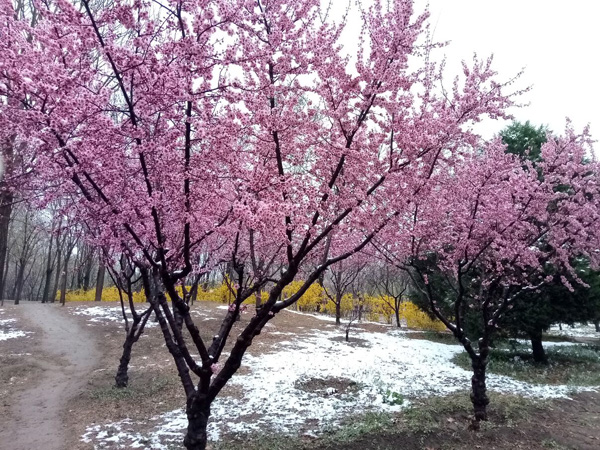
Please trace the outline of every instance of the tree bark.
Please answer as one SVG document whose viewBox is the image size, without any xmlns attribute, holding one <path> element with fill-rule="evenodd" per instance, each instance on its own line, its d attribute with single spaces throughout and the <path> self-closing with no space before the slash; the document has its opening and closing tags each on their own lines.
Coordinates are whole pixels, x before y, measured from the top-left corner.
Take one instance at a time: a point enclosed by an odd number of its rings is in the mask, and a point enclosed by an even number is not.
<svg viewBox="0 0 600 450">
<path fill-rule="evenodd" d="M 600 333 L 600 319 L 597 319 L 592 322 L 594 323 L 596 332 Z"/>
<path fill-rule="evenodd" d="M 187 450 L 205 450 L 207 443 L 207 427 L 210 414 L 210 404 L 204 395 L 196 393 L 187 401 L 186 413 L 188 420 L 188 426 L 186 435 L 184 439 L 184 445 Z"/>
<path fill-rule="evenodd" d="M 6 181 L 6 177 L 11 173 L 13 164 L 14 146 L 14 137 L 6 140 L 2 146 L 1 151 L 5 168 L 4 178 L 0 182 L 0 298 L 3 298 L 6 281 L 6 273 L 5 268 L 8 264 L 8 241 L 9 227 L 13 208 L 14 194 L 10 189 Z"/>
<path fill-rule="evenodd" d="M 487 395 L 486 378 L 486 371 L 488 362 L 489 348 L 489 342 L 485 337 L 479 340 L 479 355 L 471 356 L 472 366 L 473 371 L 472 382 L 471 400 L 474 408 L 474 420 L 472 425 L 475 430 L 479 429 L 480 421 L 488 421 L 487 406 L 489 403 L 489 399 Z"/>
<path fill-rule="evenodd" d="M 540 363 L 547 364 L 547 359 L 543 345 L 542 340 L 542 330 L 537 330 L 534 332 L 529 333 L 530 338 L 532 346 L 533 358 L 536 363 Z"/>
<path fill-rule="evenodd" d="M 336 325 L 340 325 L 341 323 L 341 299 L 337 299 L 336 304 Z"/>
<path fill-rule="evenodd" d="M 399 306 L 396 306 L 395 310 L 394 310 L 396 321 L 397 327 L 400 328 L 401 328 L 401 325 L 399 311 Z"/>
<path fill-rule="evenodd" d="M 127 333 L 125 341 L 123 345 L 123 351 L 115 378 L 115 387 L 120 388 L 125 388 L 128 384 L 128 369 L 133 346 L 136 343 L 143 332 L 147 320 L 147 316 L 143 320 L 138 317 L 137 320 L 134 319 L 130 328 Z"/>
<path fill-rule="evenodd" d="M 43 292 L 42 297 L 42 303 L 46 303 L 49 299 L 48 298 L 50 290 L 51 278 L 52 273 L 54 269 L 52 265 L 52 252 L 54 237 L 50 234 L 50 240 L 49 244 L 47 257 L 46 261 L 45 276 Z"/>
<path fill-rule="evenodd" d="M 3 297 L 6 283 L 5 271 L 5 267 L 8 263 L 7 259 L 8 249 L 8 241 L 9 227 L 11 218 L 12 210 L 13 194 L 8 190 L 6 186 L 0 186 L 1 191 L 0 192 L 0 297 Z"/>
<path fill-rule="evenodd" d="M 67 285 L 68 273 L 68 268 L 70 260 L 74 246 L 74 243 L 73 246 L 69 246 L 65 255 L 64 268 L 62 272 L 62 279 L 60 301 L 61 305 L 65 306 L 66 298 Z"/>
<path fill-rule="evenodd" d="M 105 270 L 106 270 L 104 265 L 103 265 L 101 261 L 98 269 L 96 282 L 95 299 L 97 302 L 102 300 L 102 293 L 104 284 Z"/>
<path fill-rule="evenodd" d="M 260 309 L 262 305 L 262 301 L 261 292 L 260 290 L 257 290 L 255 294 L 255 306 L 256 310 L 258 310 Z"/>
<path fill-rule="evenodd" d="M 115 386 L 118 388 L 123 388 L 127 387 L 128 383 L 128 367 L 131 357 L 132 348 L 134 343 L 131 335 L 129 333 L 126 338 L 125 342 L 123 346 L 123 351 L 117 371 L 115 378 Z"/>
<path fill-rule="evenodd" d="M 60 245 L 57 249 L 57 260 L 55 277 L 54 282 L 54 286 L 52 291 L 52 295 L 49 302 L 53 303 L 55 302 L 60 283 L 61 268 L 62 262 L 62 249 Z"/>
<path fill-rule="evenodd" d="M 19 263 L 16 280 L 15 281 L 15 290 L 14 305 L 18 305 L 20 302 L 24 281 L 25 268 L 26 264 L 26 260 L 22 257 L 19 261 Z"/>
</svg>

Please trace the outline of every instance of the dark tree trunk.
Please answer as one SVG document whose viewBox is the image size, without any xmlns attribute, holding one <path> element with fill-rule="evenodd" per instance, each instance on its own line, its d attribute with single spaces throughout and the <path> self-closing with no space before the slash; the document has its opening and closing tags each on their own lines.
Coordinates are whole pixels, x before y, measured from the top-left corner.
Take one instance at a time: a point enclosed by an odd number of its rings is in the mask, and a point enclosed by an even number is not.
<svg viewBox="0 0 600 450">
<path fill-rule="evenodd" d="M 471 400 L 474 408 L 474 415 L 473 428 L 477 430 L 481 421 L 488 421 L 487 410 L 487 406 L 489 403 L 489 399 L 487 395 L 486 378 L 486 371 L 488 362 L 489 348 L 489 338 L 484 337 L 479 340 L 479 355 L 471 356 L 472 366 L 473 371 L 472 382 Z"/>
<path fill-rule="evenodd" d="M 137 340 L 136 337 L 136 333 L 138 326 L 138 324 L 134 322 L 131 328 L 127 334 L 125 341 L 123 345 L 123 351 L 115 378 L 115 386 L 118 388 L 123 388 L 127 387 L 128 383 L 128 368 L 131 357 L 132 349 L 134 344 Z"/>
<path fill-rule="evenodd" d="M 49 299 L 48 298 L 50 292 L 51 276 L 54 269 L 52 266 L 52 250 L 54 238 L 51 234 L 50 240 L 46 262 L 45 275 L 44 285 L 42 297 L 42 303 L 46 303 Z"/>
<path fill-rule="evenodd" d="M 594 323 L 596 332 L 600 333 L 600 319 L 597 319 L 592 322 Z"/>
<path fill-rule="evenodd" d="M 98 269 L 96 283 L 95 297 L 95 301 L 101 301 L 102 299 L 102 293 L 104 284 L 105 270 L 105 266 L 104 266 L 101 261 Z"/>
<path fill-rule="evenodd" d="M 64 269 L 62 272 L 60 280 L 60 296 L 59 300 L 62 305 L 64 305 L 66 301 L 67 280 L 66 265 Z"/>
<path fill-rule="evenodd" d="M 401 325 L 399 311 L 399 306 L 397 305 L 394 312 L 395 314 L 396 323 L 398 328 L 401 328 Z"/>
<path fill-rule="evenodd" d="M 258 290 L 257 291 L 255 294 L 255 306 L 256 310 L 259 310 L 261 307 L 262 301 L 261 292 L 262 291 Z"/>
<path fill-rule="evenodd" d="M 191 289 L 190 294 L 190 300 L 192 305 L 197 301 L 198 295 L 198 283 L 194 283 L 194 284 Z"/>
<path fill-rule="evenodd" d="M 18 269 L 16 274 L 15 285 L 15 304 L 19 304 L 23 287 L 25 274 L 25 270 L 27 262 L 29 250 L 29 241 L 30 237 L 28 233 L 29 218 L 29 214 L 30 213 L 26 212 L 24 220 L 23 236 L 22 249 L 17 265 Z"/>
<path fill-rule="evenodd" d="M 20 302 L 24 281 L 26 260 L 22 258 L 19 261 L 17 276 L 15 282 L 15 295 L 14 297 L 15 303 L 17 306 Z"/>
<path fill-rule="evenodd" d="M 86 267 L 83 278 L 82 283 L 82 289 L 87 292 L 90 288 L 90 284 L 92 267 L 91 262 L 88 267 Z"/>
<path fill-rule="evenodd" d="M 186 435 L 184 439 L 184 445 L 187 450 L 205 450 L 207 443 L 207 427 L 210 414 L 210 403 L 206 400 L 205 396 L 195 393 L 187 402 L 186 412 L 188 420 L 188 426 Z"/>
<path fill-rule="evenodd" d="M 547 364 L 547 359 L 543 345 L 542 340 L 542 330 L 536 330 L 535 332 L 529 333 L 529 336 L 531 341 L 533 354 L 533 358 L 535 362 L 540 363 Z"/>
<path fill-rule="evenodd" d="M 2 298 L 4 294 L 6 281 L 5 273 L 5 267 L 8 263 L 7 257 L 8 251 L 8 240 L 9 228 L 12 211 L 13 194 L 8 190 L 4 183 L 0 183 L 0 298 Z"/>
<path fill-rule="evenodd" d="M 54 282 L 54 286 L 52 291 L 52 295 L 50 299 L 50 302 L 54 303 L 56 299 L 56 297 L 60 284 L 60 280 L 62 260 L 62 250 L 59 246 L 57 250 L 58 251 L 57 258 L 56 270 Z"/>
<path fill-rule="evenodd" d="M 486 380 L 486 371 L 487 361 L 482 359 L 481 356 L 472 361 L 473 374 L 472 379 L 472 386 L 471 399 L 474 410 L 474 416 L 476 427 L 479 421 L 487 421 L 487 406 L 489 403 L 489 398 L 487 397 Z"/>
<path fill-rule="evenodd" d="M 16 295 L 16 287 L 17 287 L 16 283 L 14 283 L 11 291 L 11 295 L 10 298 L 14 299 Z M 18 260 L 16 260 L 14 264 L 14 276 L 16 277 L 18 272 L 19 264 Z"/>
<path fill-rule="evenodd" d="M 4 167 L 4 177 L 0 182 L 0 298 L 4 298 L 8 260 L 8 240 L 9 228 L 13 207 L 14 195 L 7 183 L 6 179 L 11 173 L 13 169 L 14 145 L 16 135 L 5 140 L 0 147 L 1 155 L 3 159 Z"/>
<path fill-rule="evenodd" d="M 65 257 L 64 267 L 62 273 L 62 277 L 61 290 L 60 301 L 61 305 L 65 305 L 66 299 L 67 284 L 68 274 L 68 268 L 73 247 L 67 248 L 67 253 Z"/>
<path fill-rule="evenodd" d="M 127 387 L 128 383 L 128 367 L 131 357 L 132 348 L 134 343 L 132 337 L 128 334 L 126 338 L 125 342 L 123 346 L 123 351 L 115 378 L 115 386 L 118 388 L 123 388 Z"/>
<path fill-rule="evenodd" d="M 337 299 L 336 304 L 336 325 L 340 325 L 341 323 L 341 299 Z"/>
<path fill-rule="evenodd" d="M 8 290 L 6 288 L 6 280 L 7 280 L 10 267 L 10 252 L 7 252 L 4 270 L 3 274 L 4 286 L 4 290 Z M 3 290 L 2 294 L 2 298 L 3 300 L 5 297 L 9 297 L 7 295 Z"/>
<path fill-rule="evenodd" d="M 329 256 L 329 254 L 331 243 L 331 239 L 332 241 L 331 235 L 328 235 L 326 239 L 325 246 L 323 254 L 321 258 L 320 264 L 325 264 Z M 324 271 L 319 274 L 317 281 L 318 283 L 322 288 L 324 285 L 325 271 Z"/>
</svg>

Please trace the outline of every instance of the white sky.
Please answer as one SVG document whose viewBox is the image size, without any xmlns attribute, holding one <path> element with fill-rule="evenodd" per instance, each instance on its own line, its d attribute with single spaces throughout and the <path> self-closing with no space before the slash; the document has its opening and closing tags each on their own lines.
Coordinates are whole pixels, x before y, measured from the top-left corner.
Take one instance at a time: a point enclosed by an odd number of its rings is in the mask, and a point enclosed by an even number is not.
<svg viewBox="0 0 600 450">
<path fill-rule="evenodd" d="M 523 102 L 530 105 L 513 111 L 517 120 L 524 121 L 529 120 L 536 125 L 546 124 L 557 133 L 564 131 L 565 117 L 570 117 L 577 131 L 590 123 L 593 136 L 600 141 L 600 24 L 600 0 L 416 0 L 416 12 L 422 11 L 429 2 L 431 27 L 435 29 L 434 40 L 440 41 L 451 40 L 450 45 L 442 50 L 447 56 L 449 69 L 457 70 L 455 65 L 464 59 L 469 61 L 475 51 L 482 58 L 494 53 L 495 67 L 502 79 L 510 78 L 524 67 L 525 71 L 519 84 L 523 87 L 531 85 L 533 90 L 525 95 Z M 486 124 L 484 135 L 490 137 L 505 126 L 501 123 Z M 597 155 L 599 145 L 595 148 Z"/>
<path fill-rule="evenodd" d="M 523 96 L 520 102 L 528 105 L 511 111 L 516 120 L 523 122 L 528 120 L 536 126 L 547 125 L 553 131 L 561 135 L 564 130 L 567 116 L 571 119 L 576 131 L 581 131 L 585 125 L 590 124 L 593 137 L 600 141 L 600 6 L 599 0 L 415 0 L 415 13 L 420 14 L 429 3 L 431 27 L 434 41 L 450 41 L 449 45 L 437 52 L 436 60 L 447 56 L 448 86 L 461 70 L 461 60 L 471 62 L 475 51 L 482 60 L 492 54 L 499 81 L 506 81 L 524 69 L 524 73 L 514 89 L 531 86 L 532 90 Z M 355 5 L 358 0 L 332 0 L 336 17 L 340 17 L 350 1 L 354 7 L 349 20 L 357 23 L 344 36 L 348 49 L 352 49 L 359 20 Z M 486 138 L 490 138 L 506 126 L 508 122 L 486 121 L 477 128 Z M 595 145 L 596 154 L 600 157 L 600 144 Z M 365 7 L 371 0 L 360 0 Z"/>
</svg>

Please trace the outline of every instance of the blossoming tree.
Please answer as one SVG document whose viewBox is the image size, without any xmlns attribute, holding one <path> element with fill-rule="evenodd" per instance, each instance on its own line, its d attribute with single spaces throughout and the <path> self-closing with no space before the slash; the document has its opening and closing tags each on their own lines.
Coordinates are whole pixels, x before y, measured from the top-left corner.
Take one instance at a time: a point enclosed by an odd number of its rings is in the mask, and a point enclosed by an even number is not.
<svg viewBox="0 0 600 450">
<path fill-rule="evenodd" d="M 599 166 L 588 159 L 592 156 L 590 136 L 585 132 L 578 136 L 568 127 L 564 137 L 551 139 L 542 147 L 541 160 L 535 169 L 531 164 L 524 167 L 522 161 L 513 155 L 506 154 L 504 145 L 498 142 L 488 145 L 482 153 L 470 157 L 452 171 L 438 173 L 436 186 L 414 201 L 412 212 L 380 236 L 376 246 L 387 260 L 408 271 L 428 301 L 430 311 L 445 324 L 463 346 L 471 359 L 473 369 L 471 398 L 474 408 L 474 425 L 487 418 L 486 370 L 491 339 L 501 324 L 501 319 L 525 293 L 534 292 L 554 277 L 546 272 L 549 265 L 581 282 L 572 263 L 574 257 L 586 257 L 597 267 L 600 260 Z M 477 343 L 470 342 L 465 331 L 465 317 L 470 308 L 477 313 L 481 326 L 481 335 Z M 429 277 L 437 277 L 438 282 L 432 282 Z M 570 287 L 566 278 L 562 277 L 565 284 Z"/>
<path fill-rule="evenodd" d="M 39 17 L 35 28 L 14 15 L 11 0 L 1 0 L 0 65 L 0 133 L 12 132 L 27 147 L 44 199 L 69 198 L 80 219 L 100 230 L 94 244 L 128 255 L 139 269 L 148 298 L 177 367 L 187 399 L 188 428 L 184 443 L 188 449 L 205 449 L 211 403 L 241 365 L 243 355 L 266 324 L 280 311 L 296 302 L 326 268 L 359 252 L 392 220 L 402 216 L 416 194 L 426 187 L 437 166 L 450 167 L 461 153 L 480 142 L 470 126 L 486 115 L 503 118 L 512 101 L 506 85 L 495 82 L 490 60 L 475 60 L 448 92 L 440 88 L 442 70 L 429 57 L 435 46 L 427 40 L 427 14 L 414 15 L 412 0 L 373 1 L 371 7 L 360 11 L 362 24 L 355 53 L 341 43 L 348 16 L 332 17 L 333 7 L 322 9 L 319 0 L 174 0 L 163 2 L 144 0 L 116 0 L 107 8 L 86 0 L 49 0 L 38 3 Z M 186 298 L 177 288 L 198 268 L 199 255 L 209 253 L 217 261 L 228 259 L 235 274 L 236 297 L 210 344 L 201 336 L 209 334 L 194 323 Z M 268 298 L 234 340 L 228 356 L 220 361 L 243 301 L 268 286 Z M 294 295 L 280 300 L 281 292 L 302 272 L 306 281 Z M 200 355 L 193 358 L 190 346 Z"/>
</svg>

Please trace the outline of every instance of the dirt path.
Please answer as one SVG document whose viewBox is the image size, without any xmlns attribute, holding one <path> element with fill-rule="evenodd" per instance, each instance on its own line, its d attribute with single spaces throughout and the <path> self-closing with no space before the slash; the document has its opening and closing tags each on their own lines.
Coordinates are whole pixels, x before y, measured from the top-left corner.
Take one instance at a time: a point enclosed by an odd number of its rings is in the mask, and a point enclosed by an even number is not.
<svg viewBox="0 0 600 450">
<path fill-rule="evenodd" d="M 42 369 L 40 377 L 27 389 L 13 395 L 10 417 L 3 419 L 0 431 L 0 449 L 13 450 L 31 450 L 35 449 L 54 450 L 64 450 L 69 425 L 62 420 L 64 409 L 69 399 L 79 393 L 86 384 L 90 373 L 95 367 L 101 354 L 92 335 L 57 305 L 25 302 L 20 312 L 25 322 L 30 322 L 31 326 L 41 332 L 40 344 L 34 355 Z"/>
</svg>

